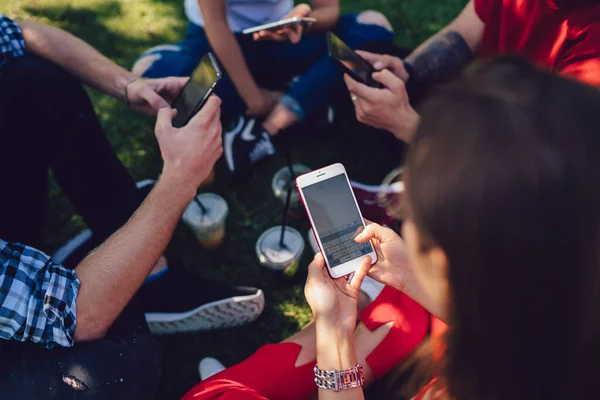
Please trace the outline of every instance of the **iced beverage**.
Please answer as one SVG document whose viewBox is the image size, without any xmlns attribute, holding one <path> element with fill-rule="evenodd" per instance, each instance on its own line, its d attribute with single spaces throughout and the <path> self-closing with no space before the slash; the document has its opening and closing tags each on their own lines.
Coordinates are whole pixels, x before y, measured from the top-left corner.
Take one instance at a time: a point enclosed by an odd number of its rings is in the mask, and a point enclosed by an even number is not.
<svg viewBox="0 0 600 400">
<path fill-rule="evenodd" d="M 207 249 L 213 249 L 218 247 L 223 243 L 225 235 L 225 223 L 229 211 L 227 203 L 222 197 L 212 193 L 204 193 L 196 196 L 197 201 L 192 201 L 187 207 L 183 215 L 183 219 L 185 223 L 194 233 L 198 239 L 201 246 Z"/>
<path fill-rule="evenodd" d="M 283 246 L 280 241 L 281 237 L 281 226 L 271 228 L 263 233 L 258 240 L 256 244 L 256 253 L 261 265 L 274 270 L 281 271 L 286 275 L 293 275 L 297 271 L 305 245 L 302 237 L 298 231 L 290 227 L 286 227 Z"/>
</svg>

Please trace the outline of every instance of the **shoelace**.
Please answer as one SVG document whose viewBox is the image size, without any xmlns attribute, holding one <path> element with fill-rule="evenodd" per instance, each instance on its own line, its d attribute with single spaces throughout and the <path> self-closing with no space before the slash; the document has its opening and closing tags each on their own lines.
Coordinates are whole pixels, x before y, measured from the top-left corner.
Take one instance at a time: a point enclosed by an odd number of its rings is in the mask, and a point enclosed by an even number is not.
<svg viewBox="0 0 600 400">
<path fill-rule="evenodd" d="M 272 155 L 276 152 L 273 145 L 267 138 L 262 138 L 258 140 L 256 144 L 249 154 L 251 162 L 254 163 L 258 161 L 268 155 Z"/>
</svg>

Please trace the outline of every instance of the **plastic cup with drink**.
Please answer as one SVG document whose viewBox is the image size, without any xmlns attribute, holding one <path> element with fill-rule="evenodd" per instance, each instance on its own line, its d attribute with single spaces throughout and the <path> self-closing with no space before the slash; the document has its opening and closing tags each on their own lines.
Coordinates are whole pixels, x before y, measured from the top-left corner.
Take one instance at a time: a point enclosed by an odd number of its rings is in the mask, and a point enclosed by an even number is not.
<svg viewBox="0 0 600 400">
<path fill-rule="evenodd" d="M 213 193 L 203 193 L 196 196 L 194 200 L 187 206 L 183 215 L 183 219 L 185 223 L 194 233 L 198 239 L 201 246 L 206 249 L 214 249 L 218 247 L 223 243 L 225 235 L 225 225 L 229 210 L 227 203 L 223 198 Z"/>
</svg>

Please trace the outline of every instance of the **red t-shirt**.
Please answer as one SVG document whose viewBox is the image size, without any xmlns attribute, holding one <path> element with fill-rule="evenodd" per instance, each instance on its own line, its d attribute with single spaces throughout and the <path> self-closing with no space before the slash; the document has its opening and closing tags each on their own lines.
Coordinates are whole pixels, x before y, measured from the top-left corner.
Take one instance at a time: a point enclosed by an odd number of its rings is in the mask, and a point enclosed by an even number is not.
<svg viewBox="0 0 600 400">
<path fill-rule="evenodd" d="M 504 54 L 519 54 L 537 64 L 568 76 L 572 76 L 589 84 L 600 86 L 600 1 L 584 0 L 474 0 L 476 12 L 485 25 L 484 35 L 479 50 L 479 56 L 484 58 Z M 556 3 L 569 5 L 556 5 Z"/>
</svg>

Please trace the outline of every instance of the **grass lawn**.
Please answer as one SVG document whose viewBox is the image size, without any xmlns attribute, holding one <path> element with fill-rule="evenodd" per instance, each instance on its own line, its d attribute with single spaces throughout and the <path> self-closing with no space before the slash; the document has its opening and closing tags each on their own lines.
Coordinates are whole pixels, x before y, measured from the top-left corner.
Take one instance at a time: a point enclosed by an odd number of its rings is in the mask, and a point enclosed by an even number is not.
<svg viewBox="0 0 600 400">
<path fill-rule="evenodd" d="M 259 169 L 250 180 L 234 191 L 226 186 L 220 170 L 216 184 L 201 190 L 216 192 L 227 199 L 231 210 L 228 222 L 228 236 L 223 247 L 210 253 L 202 250 L 186 227 L 179 227 L 172 248 L 181 254 L 188 266 L 203 276 L 238 284 L 262 287 L 266 293 L 267 305 L 264 313 L 257 322 L 239 329 L 160 338 L 164 352 L 164 371 L 157 399 L 176 399 L 198 381 L 197 364 L 202 357 L 213 356 L 230 366 L 246 357 L 262 344 L 278 342 L 311 321 L 311 313 L 303 298 L 305 267 L 310 258 L 310 251 L 305 251 L 303 268 L 293 281 L 282 281 L 258 265 L 254 251 L 255 242 L 264 229 L 280 224 L 282 204 L 271 195 L 270 182 L 273 173 L 286 162 L 280 156 Z M 130 67 L 137 56 L 148 47 L 158 44 L 179 41 L 187 25 L 181 0 L 12 0 L 3 2 L 0 11 L 12 17 L 36 20 L 63 28 L 87 41 L 120 65 Z M 386 173 L 399 163 L 399 157 L 382 152 L 388 138 L 385 134 L 361 127 L 356 122 L 345 122 L 332 133 L 322 132 L 318 135 L 303 131 L 291 138 L 293 160 L 315 168 L 339 161 L 345 164 L 352 178 L 378 184 Z M 153 120 L 133 113 L 123 103 L 90 89 L 100 119 L 118 155 L 136 179 L 156 177 L 161 171 L 160 154 L 153 135 Z M 467 0 L 342 0 L 344 12 L 375 8 L 387 15 L 396 30 L 397 44 L 413 48 L 451 20 Z M 54 184 L 51 191 L 51 207 L 45 251 L 50 252 L 84 227 L 84 223 Z M 303 235 L 308 231 L 308 223 L 304 220 L 291 222 Z M 341 116 L 348 121 L 354 117 L 350 114 Z"/>
</svg>

